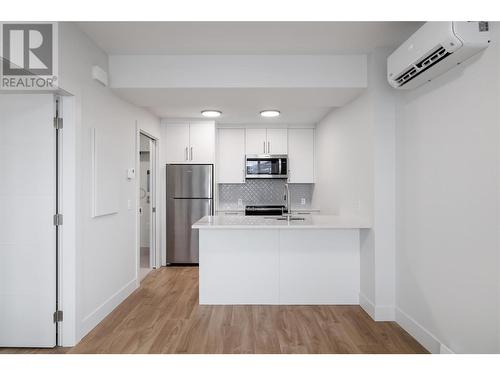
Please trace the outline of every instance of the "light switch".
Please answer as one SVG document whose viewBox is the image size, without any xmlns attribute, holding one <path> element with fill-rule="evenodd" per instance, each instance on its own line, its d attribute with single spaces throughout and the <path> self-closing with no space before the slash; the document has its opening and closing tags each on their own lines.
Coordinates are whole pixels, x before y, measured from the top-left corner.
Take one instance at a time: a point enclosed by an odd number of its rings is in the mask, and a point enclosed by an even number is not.
<svg viewBox="0 0 500 375">
<path fill-rule="evenodd" d="M 134 168 L 131 168 L 127 169 L 127 177 L 130 181 L 131 180 L 135 178 L 135 170 Z"/>
</svg>

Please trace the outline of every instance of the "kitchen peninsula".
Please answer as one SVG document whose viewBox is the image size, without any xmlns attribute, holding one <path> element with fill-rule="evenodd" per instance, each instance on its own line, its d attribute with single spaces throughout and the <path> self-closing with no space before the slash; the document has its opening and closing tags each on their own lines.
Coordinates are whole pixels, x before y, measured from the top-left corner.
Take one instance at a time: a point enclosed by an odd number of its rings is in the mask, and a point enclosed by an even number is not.
<svg viewBox="0 0 500 375">
<path fill-rule="evenodd" d="M 192 225 L 193 229 L 199 229 L 199 282 L 200 304 L 359 304 L 360 264 L 360 229 L 369 227 L 369 224 L 355 218 L 347 218 L 330 215 L 298 215 L 289 222 L 283 217 L 213 216 L 206 216 Z"/>
</svg>

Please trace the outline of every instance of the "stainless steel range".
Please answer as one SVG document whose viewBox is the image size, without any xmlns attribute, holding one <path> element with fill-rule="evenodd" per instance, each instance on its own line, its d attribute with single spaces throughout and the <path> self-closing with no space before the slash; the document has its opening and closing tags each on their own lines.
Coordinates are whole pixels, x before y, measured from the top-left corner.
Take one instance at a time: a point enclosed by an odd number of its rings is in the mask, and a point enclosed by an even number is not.
<svg viewBox="0 0 500 375">
<path fill-rule="evenodd" d="M 282 216 L 283 214 L 288 212 L 285 205 L 249 205 L 245 207 L 245 216 Z"/>
</svg>

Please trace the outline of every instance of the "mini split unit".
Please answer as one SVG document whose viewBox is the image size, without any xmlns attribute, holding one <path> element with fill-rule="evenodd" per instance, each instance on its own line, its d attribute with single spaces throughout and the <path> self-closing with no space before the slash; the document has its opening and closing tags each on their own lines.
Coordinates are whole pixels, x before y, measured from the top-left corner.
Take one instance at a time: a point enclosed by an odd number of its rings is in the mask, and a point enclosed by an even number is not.
<svg viewBox="0 0 500 375">
<path fill-rule="evenodd" d="M 485 49 L 490 41 L 489 22 L 427 22 L 419 29 L 394 52 L 388 57 L 387 66 L 388 81 L 392 87 L 399 89 L 411 89 L 431 80 Z"/>
</svg>

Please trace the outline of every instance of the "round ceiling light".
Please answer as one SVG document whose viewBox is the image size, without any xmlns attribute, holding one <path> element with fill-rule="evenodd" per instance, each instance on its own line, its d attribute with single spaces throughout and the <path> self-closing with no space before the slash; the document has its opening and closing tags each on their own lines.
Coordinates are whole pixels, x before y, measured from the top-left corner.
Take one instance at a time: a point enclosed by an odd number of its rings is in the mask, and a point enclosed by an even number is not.
<svg viewBox="0 0 500 375">
<path fill-rule="evenodd" d="M 271 118 L 274 117 L 278 117 L 280 115 L 280 111 L 276 110 L 264 110 L 260 112 L 260 115 L 263 117 Z"/>
<path fill-rule="evenodd" d="M 200 113 L 205 117 L 213 118 L 221 116 L 222 112 L 217 110 L 204 110 Z"/>
</svg>

